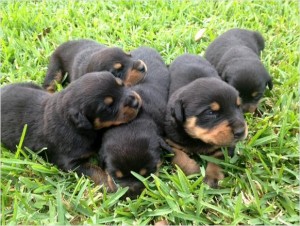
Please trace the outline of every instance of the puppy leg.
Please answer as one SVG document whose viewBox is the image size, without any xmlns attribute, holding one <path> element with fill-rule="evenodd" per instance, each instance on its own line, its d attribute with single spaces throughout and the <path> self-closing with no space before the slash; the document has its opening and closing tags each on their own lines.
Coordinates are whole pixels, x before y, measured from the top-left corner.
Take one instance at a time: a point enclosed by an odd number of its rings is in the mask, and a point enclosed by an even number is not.
<svg viewBox="0 0 300 226">
<path fill-rule="evenodd" d="M 49 62 L 47 73 L 44 82 L 43 86 L 48 92 L 53 93 L 55 92 L 56 88 L 56 83 L 61 83 L 63 78 L 64 71 L 62 70 L 62 66 L 60 60 L 54 55 L 53 55 L 50 60 L 50 64 Z"/>
<path fill-rule="evenodd" d="M 166 139 L 166 143 L 170 146 L 179 150 L 183 150 L 185 149 L 181 146 L 177 144 L 171 140 L 170 139 Z"/>
<path fill-rule="evenodd" d="M 224 175 L 222 171 L 222 168 L 214 163 L 210 162 L 209 161 L 206 168 L 204 182 L 209 185 L 209 186 L 213 188 L 217 188 L 219 180 L 220 180 L 224 179 Z M 213 155 L 213 156 L 217 158 L 224 158 L 223 154 L 220 150 Z"/>
<path fill-rule="evenodd" d="M 173 151 L 175 155 L 172 161 L 172 163 L 178 165 L 185 174 L 188 175 L 195 174 L 200 172 L 200 167 L 197 162 L 189 157 L 184 151 L 174 148 L 173 147 Z"/>
<path fill-rule="evenodd" d="M 88 176 L 98 185 L 102 185 L 102 184 L 107 187 L 108 191 L 113 192 L 117 190 L 117 189 L 116 185 L 111 177 L 104 171 L 99 167 L 95 165 L 93 165 L 87 162 L 80 165 L 79 166 L 76 170 L 77 173 L 83 174 Z"/>
</svg>

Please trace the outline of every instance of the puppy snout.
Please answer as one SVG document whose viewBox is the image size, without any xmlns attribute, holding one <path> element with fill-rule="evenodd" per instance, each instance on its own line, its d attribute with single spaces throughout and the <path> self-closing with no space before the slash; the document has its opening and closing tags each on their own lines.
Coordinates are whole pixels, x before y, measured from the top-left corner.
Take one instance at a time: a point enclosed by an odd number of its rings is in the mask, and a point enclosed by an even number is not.
<svg viewBox="0 0 300 226">
<path fill-rule="evenodd" d="M 245 103 L 243 104 L 242 105 L 242 109 L 243 113 L 248 113 L 246 112 L 253 113 L 254 113 L 257 107 L 257 104 L 251 104 Z"/>
<path fill-rule="evenodd" d="M 140 96 L 135 92 L 133 92 L 129 95 L 128 95 L 127 99 L 125 101 L 124 106 L 128 106 L 128 107 L 136 109 L 140 108 L 141 104 L 141 101 L 142 103 Z"/>
<path fill-rule="evenodd" d="M 235 129 L 233 129 L 233 133 L 234 137 L 235 140 L 238 141 L 245 139 L 248 133 L 248 128 L 246 123 L 244 122 L 242 123 L 241 121 L 241 124 L 235 126 Z"/>
<path fill-rule="evenodd" d="M 140 60 L 136 61 L 136 63 L 135 68 L 142 73 L 146 73 L 147 71 L 147 67 L 145 63 L 141 60 Z"/>
<path fill-rule="evenodd" d="M 141 194 L 145 187 L 141 182 L 134 182 L 136 183 L 131 183 L 133 184 L 129 185 L 129 189 L 126 194 L 126 195 L 131 198 L 135 198 Z"/>
<path fill-rule="evenodd" d="M 238 128 L 240 129 L 236 129 L 234 132 L 234 138 L 238 140 L 242 139 L 245 135 L 245 128 Z"/>
</svg>

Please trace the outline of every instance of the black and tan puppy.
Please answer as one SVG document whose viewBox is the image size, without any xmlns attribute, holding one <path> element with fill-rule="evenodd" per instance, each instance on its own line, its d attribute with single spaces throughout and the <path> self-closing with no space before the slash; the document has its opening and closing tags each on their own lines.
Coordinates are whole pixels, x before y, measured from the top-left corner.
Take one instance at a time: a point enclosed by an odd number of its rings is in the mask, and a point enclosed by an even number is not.
<svg viewBox="0 0 300 226">
<path fill-rule="evenodd" d="M 188 84 L 192 81 L 193 81 L 199 78 L 206 77 L 212 77 L 219 78 L 218 73 L 216 70 L 207 60 L 200 56 L 186 53 L 178 57 L 173 61 L 169 67 L 169 69 L 171 77 L 171 81 L 170 86 L 169 95 L 171 94 L 179 88 Z"/>
<path fill-rule="evenodd" d="M 50 92 L 55 92 L 56 83 L 61 83 L 65 73 L 68 73 L 67 81 L 71 82 L 85 74 L 91 72 L 107 71 L 111 72 L 114 76 L 119 78 L 124 81 L 125 85 L 134 85 L 143 79 L 146 74 L 147 69 L 145 63 L 140 60 L 133 60 L 130 54 L 125 53 L 123 50 L 117 47 L 107 47 L 91 40 L 82 40 L 68 41 L 59 46 L 54 52 L 51 57 L 43 87 Z"/>
<path fill-rule="evenodd" d="M 162 138 L 163 134 L 163 128 L 164 118 L 168 96 L 169 78 L 169 72 L 159 53 L 154 49 L 146 47 L 141 47 L 131 52 L 133 57 L 143 60 L 147 65 L 148 69 L 147 76 L 143 81 L 132 88 L 142 97 L 143 103 L 140 111 L 136 119 L 129 123 L 117 127 L 111 128 L 103 135 L 102 146 L 99 152 L 102 167 L 106 170 L 116 183 L 123 187 L 130 187 L 127 196 L 134 197 L 140 194 L 144 187 L 142 183 L 130 173 L 133 171 L 145 177 L 156 172 L 161 162 L 162 149 L 170 149 Z"/>
<path fill-rule="evenodd" d="M 237 92 L 234 88 L 218 78 L 199 78 L 175 91 L 170 97 L 168 103 L 166 117 L 165 131 L 171 145 L 172 145 L 176 155 L 173 162 L 180 166 L 186 174 L 199 172 L 199 166 L 189 160 L 187 155 L 182 153 L 195 154 L 211 155 L 222 159 L 221 147 L 233 147 L 239 141 L 245 138 L 247 133 L 247 127 L 240 106 L 240 100 Z M 220 167 L 215 164 L 209 162 L 206 169 L 205 181 L 212 187 L 216 187 L 219 180 L 223 178 L 223 174 Z"/>
<path fill-rule="evenodd" d="M 98 151 L 100 146 L 99 141 L 99 129 L 128 122 L 135 118 L 141 106 L 141 101 L 140 97 L 137 93 L 126 88 L 121 80 L 114 77 L 110 72 L 96 72 L 87 74 L 70 84 L 67 88 L 60 92 L 54 94 L 50 94 L 38 86 L 31 83 L 13 84 L 1 88 L 1 141 L 9 150 L 14 150 L 19 141 L 24 125 L 28 125 L 27 133 L 24 141 L 24 145 L 34 151 L 38 151 L 43 148 L 47 148 L 44 154 L 47 159 L 63 170 L 75 170 L 77 173 L 89 176 L 94 180 L 96 184 L 103 184 L 114 190 L 114 184 L 102 169 L 89 163 L 89 158 Z"/>
<path fill-rule="evenodd" d="M 206 50 L 205 57 L 211 64 L 215 66 L 222 79 L 237 89 L 242 100 L 242 108 L 244 112 L 254 112 L 259 102 L 262 97 L 267 85 L 271 91 L 273 86 L 272 79 L 262 63 L 260 59 L 260 53 L 264 48 L 264 40 L 262 36 L 259 32 L 236 28 L 228 31 L 221 35 L 212 42 Z"/>
</svg>

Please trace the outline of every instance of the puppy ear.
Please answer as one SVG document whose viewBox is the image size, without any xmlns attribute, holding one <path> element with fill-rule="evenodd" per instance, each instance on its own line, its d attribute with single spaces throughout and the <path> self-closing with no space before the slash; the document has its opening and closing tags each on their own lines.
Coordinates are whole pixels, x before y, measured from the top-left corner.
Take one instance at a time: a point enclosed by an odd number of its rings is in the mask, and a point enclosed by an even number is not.
<svg viewBox="0 0 300 226">
<path fill-rule="evenodd" d="M 185 120 L 185 117 L 183 109 L 182 102 L 181 100 L 176 100 L 173 107 L 171 109 L 171 114 L 176 120 L 177 121 L 181 123 Z"/>
<path fill-rule="evenodd" d="M 159 139 L 159 143 L 161 148 L 169 153 L 173 153 L 173 151 L 171 147 L 171 146 L 168 145 L 165 141 L 165 140 L 160 137 Z"/>
<path fill-rule="evenodd" d="M 93 128 L 93 126 L 89 120 L 80 112 L 75 110 L 76 109 L 70 109 L 69 112 L 69 116 L 71 120 L 75 126 L 75 127 L 79 129 L 83 129 L 88 130 Z"/>
<path fill-rule="evenodd" d="M 269 90 L 272 90 L 273 86 L 273 83 L 271 77 L 267 83 Z"/>
</svg>

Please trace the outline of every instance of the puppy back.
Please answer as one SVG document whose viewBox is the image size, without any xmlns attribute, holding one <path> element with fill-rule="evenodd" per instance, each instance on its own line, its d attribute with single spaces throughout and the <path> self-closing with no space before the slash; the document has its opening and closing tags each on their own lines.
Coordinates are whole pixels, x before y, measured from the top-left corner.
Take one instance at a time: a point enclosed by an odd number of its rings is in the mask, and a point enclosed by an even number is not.
<svg viewBox="0 0 300 226">
<path fill-rule="evenodd" d="M 202 57 L 198 55 L 190 54 L 186 53 L 176 58 L 171 64 L 169 68 L 170 74 L 170 82 L 169 97 L 178 89 L 182 87 L 199 78 L 210 77 L 212 77 L 219 78 L 218 74 L 216 70 L 207 60 Z"/>
</svg>

